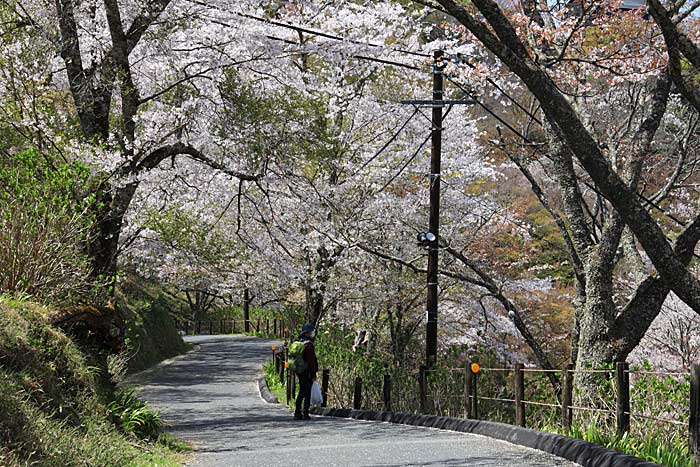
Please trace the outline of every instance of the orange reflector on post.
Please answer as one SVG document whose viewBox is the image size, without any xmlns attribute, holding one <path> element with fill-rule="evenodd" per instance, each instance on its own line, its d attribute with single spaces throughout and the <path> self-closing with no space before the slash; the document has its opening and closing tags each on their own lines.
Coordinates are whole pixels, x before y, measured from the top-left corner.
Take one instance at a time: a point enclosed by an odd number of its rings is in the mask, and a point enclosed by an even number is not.
<svg viewBox="0 0 700 467">
<path fill-rule="evenodd" d="M 471 371 L 476 374 L 477 373 L 480 371 L 480 365 L 477 363 L 472 363 L 471 366 Z"/>
<path fill-rule="evenodd" d="M 283 317 L 282 319 L 282 316 L 278 316 L 277 320 L 278 319 L 280 321 L 282 321 Z"/>
<path fill-rule="evenodd" d="M 284 329 L 284 332 L 288 332 L 288 328 L 286 326 Z"/>
<path fill-rule="evenodd" d="M 285 369 L 288 369 L 289 367 L 289 362 L 285 362 Z"/>
<path fill-rule="evenodd" d="M 273 351 L 277 350 L 277 346 L 273 345 L 272 347 L 271 345 L 271 350 Z"/>
</svg>

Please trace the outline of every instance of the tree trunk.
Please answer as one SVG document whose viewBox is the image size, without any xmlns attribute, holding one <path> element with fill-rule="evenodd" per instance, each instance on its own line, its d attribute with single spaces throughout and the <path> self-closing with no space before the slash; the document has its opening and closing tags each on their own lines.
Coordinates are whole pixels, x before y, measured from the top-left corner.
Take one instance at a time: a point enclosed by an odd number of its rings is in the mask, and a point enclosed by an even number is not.
<svg viewBox="0 0 700 467">
<path fill-rule="evenodd" d="M 323 313 L 324 305 L 324 299 L 325 285 L 321 285 L 319 290 L 314 290 L 311 286 L 307 286 L 306 291 L 306 311 L 305 316 L 306 322 L 317 325 Z"/>
<path fill-rule="evenodd" d="M 105 191 L 98 193 L 95 203 L 95 221 L 87 247 L 87 252 L 92 268 L 92 277 L 98 281 L 113 285 L 117 274 L 117 260 L 120 235 L 125 215 L 139 183 L 131 183 L 123 187 L 117 188 L 113 192 Z M 114 287 L 108 287 L 110 297 L 114 295 Z"/>
</svg>

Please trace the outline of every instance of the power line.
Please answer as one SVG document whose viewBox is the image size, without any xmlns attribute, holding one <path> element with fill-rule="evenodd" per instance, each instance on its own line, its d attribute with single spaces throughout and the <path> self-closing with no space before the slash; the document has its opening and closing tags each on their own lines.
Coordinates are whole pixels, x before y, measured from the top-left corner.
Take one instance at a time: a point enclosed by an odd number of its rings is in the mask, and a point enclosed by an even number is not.
<svg viewBox="0 0 700 467">
<path fill-rule="evenodd" d="M 291 24 L 261 17 L 241 12 L 229 11 L 231 13 L 238 16 L 260 22 L 301 32 L 333 40 L 387 50 L 394 52 L 425 58 L 431 58 L 430 54 L 403 49 L 370 42 L 366 42 L 349 39 L 322 31 L 315 30 L 304 26 L 298 26 Z M 192 3 L 208 8 L 220 10 L 220 8 L 210 5 L 200 0 L 186 0 Z"/>
<path fill-rule="evenodd" d="M 447 75 L 444 75 L 449 81 L 475 101 L 479 106 L 505 126 L 516 135 L 522 139 L 529 144 L 535 144 L 530 139 L 525 136 L 493 111 L 478 99 L 475 95 L 453 79 Z"/>
<path fill-rule="evenodd" d="M 365 42 L 349 39 L 324 32 L 311 29 L 282 22 L 259 17 L 253 15 L 237 12 L 233 13 L 237 15 L 246 18 L 272 25 L 286 28 L 338 41 L 351 43 L 356 45 L 360 45 L 378 48 L 404 54 L 425 58 L 431 58 L 430 54 L 391 47 L 388 47 L 382 44 L 377 44 L 369 42 Z M 189 0 L 194 2 L 196 0 Z"/>
<path fill-rule="evenodd" d="M 542 127 L 542 122 L 533 114 L 503 89 L 492 79 L 490 77 L 486 77 L 486 81 L 497 89 L 500 93 L 524 112 L 537 123 Z M 457 60 L 452 60 L 456 63 L 464 63 L 472 69 L 476 69 L 475 65 L 467 60 L 463 55 L 459 54 L 456 56 Z M 454 83 L 452 79 L 448 77 L 449 80 Z"/>
<path fill-rule="evenodd" d="M 269 19 L 262 18 L 257 16 L 239 12 L 230 12 L 238 16 L 264 23 L 338 41 L 388 50 L 399 53 L 430 59 L 432 55 L 398 48 L 388 47 L 384 45 L 348 39 L 328 33 Z M 535 143 L 525 136 L 493 111 L 477 98 L 473 93 L 449 76 L 445 75 L 448 80 L 472 99 L 483 109 L 521 139 L 530 145 Z M 487 78 L 487 82 L 496 88 L 500 93 L 524 112 L 540 125 L 542 125 L 541 121 L 490 78 Z M 360 55 L 350 55 L 354 58 L 421 71 L 421 68 L 404 63 Z M 685 222 L 668 213 L 659 206 L 639 193 L 635 193 L 641 200 L 681 226 L 686 226 Z M 413 118 L 415 112 L 389 141 L 372 159 L 376 158 L 399 134 L 403 127 Z M 268 35 L 269 39 L 296 45 L 302 45 L 297 42 Z M 417 155 L 427 141 L 427 138 L 399 172 L 399 175 L 403 170 Z M 477 68 L 461 55 L 458 60 L 473 69 Z M 208 8 L 213 8 L 200 0 L 188 0 L 189 2 Z M 599 195 L 603 196 L 596 188 L 585 182 L 588 187 Z M 397 174 L 378 191 L 382 191 L 396 178 Z M 231 28 L 231 25 L 217 20 L 212 21 Z M 536 148 L 538 152 L 542 151 Z"/>
<path fill-rule="evenodd" d="M 237 16 L 272 25 L 338 41 L 388 50 L 395 52 L 423 58 L 431 58 L 430 54 L 392 47 L 387 47 L 386 45 L 360 41 L 349 39 L 336 35 L 302 26 L 298 26 L 283 22 L 264 18 L 253 15 L 240 12 L 231 12 Z M 542 125 L 541 121 L 501 87 L 492 79 L 486 77 L 487 82 L 493 86 L 498 92 L 524 112 L 538 124 Z M 353 58 L 406 68 L 419 71 L 421 68 L 404 63 L 383 59 L 353 54 Z M 456 62 L 465 64 L 471 68 L 476 70 L 476 66 L 470 62 L 462 55 L 458 55 Z M 266 36 L 267 38 L 291 44 L 302 45 L 293 41 L 272 36 Z M 219 9 L 199 0 L 187 0 L 190 2 L 208 8 L 214 8 Z M 510 128 L 512 127 L 483 106 L 480 102 L 479 105 L 481 106 L 505 125 Z M 231 27 L 230 25 L 214 20 L 217 23 Z M 455 84 L 454 80 L 448 77 L 449 80 Z"/>
<path fill-rule="evenodd" d="M 379 63 L 419 71 L 421 71 L 421 68 L 410 64 L 362 55 L 352 54 L 351 57 L 357 59 Z M 272 40 L 282 42 L 290 45 L 303 46 L 299 42 L 270 35 L 265 35 L 266 38 Z M 213 23 L 230 28 L 234 27 L 231 24 L 211 18 L 208 19 Z M 285 26 L 281 23 L 276 26 L 291 28 L 290 29 L 297 30 L 297 28 L 292 26 Z M 318 33 L 324 37 L 334 37 L 324 33 Z M 239 13 L 234 14 L 241 16 L 247 16 Z M 193 0 L 189 0 L 190 2 L 199 3 Z M 338 38 L 334 40 L 342 40 L 342 38 Z"/>
</svg>

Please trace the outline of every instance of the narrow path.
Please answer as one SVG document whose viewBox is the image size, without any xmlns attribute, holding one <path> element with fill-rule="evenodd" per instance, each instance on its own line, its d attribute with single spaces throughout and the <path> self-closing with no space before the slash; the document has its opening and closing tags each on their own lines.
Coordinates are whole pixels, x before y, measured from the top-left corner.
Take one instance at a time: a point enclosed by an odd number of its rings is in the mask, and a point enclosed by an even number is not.
<svg viewBox="0 0 700 467">
<path fill-rule="evenodd" d="M 160 410 L 163 417 L 170 425 L 170 433 L 194 443 L 195 455 L 187 465 L 200 466 L 293 467 L 368 466 L 387 467 L 414 466 L 576 466 L 570 462 L 541 452 L 480 436 L 412 426 L 321 417 L 305 422 L 293 420 L 290 411 L 279 405 L 269 405 L 260 398 L 256 382 L 263 361 L 270 357 L 270 347 L 274 342 L 245 336 L 202 336 L 188 339 L 200 348 L 155 373 L 151 382 L 143 387 L 142 397 Z"/>
</svg>

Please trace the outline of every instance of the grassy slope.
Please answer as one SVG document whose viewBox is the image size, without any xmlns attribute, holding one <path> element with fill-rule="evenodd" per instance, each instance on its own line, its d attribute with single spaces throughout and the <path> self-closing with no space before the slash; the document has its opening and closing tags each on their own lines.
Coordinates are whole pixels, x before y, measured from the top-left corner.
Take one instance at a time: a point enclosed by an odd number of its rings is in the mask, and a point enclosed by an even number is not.
<svg viewBox="0 0 700 467">
<path fill-rule="evenodd" d="M 119 432 L 111 422 L 106 403 L 109 392 L 100 388 L 96 362 L 90 362 L 72 340 L 48 324 L 46 308 L 27 302 L 17 302 L 0 296 L 0 465 L 5 466 L 137 466 L 155 465 L 168 466 L 177 465 L 175 453 L 162 445 L 143 442 Z"/>
<path fill-rule="evenodd" d="M 148 368 L 165 359 L 181 354 L 188 350 L 189 346 L 185 344 L 177 332 L 175 322 L 171 315 L 172 311 L 179 310 L 182 302 L 167 294 L 157 285 L 141 279 L 134 278 L 126 281 L 122 284 L 118 293 L 119 305 L 126 315 L 128 320 L 126 336 L 130 352 L 128 367 L 129 372 L 135 372 Z"/>
</svg>

